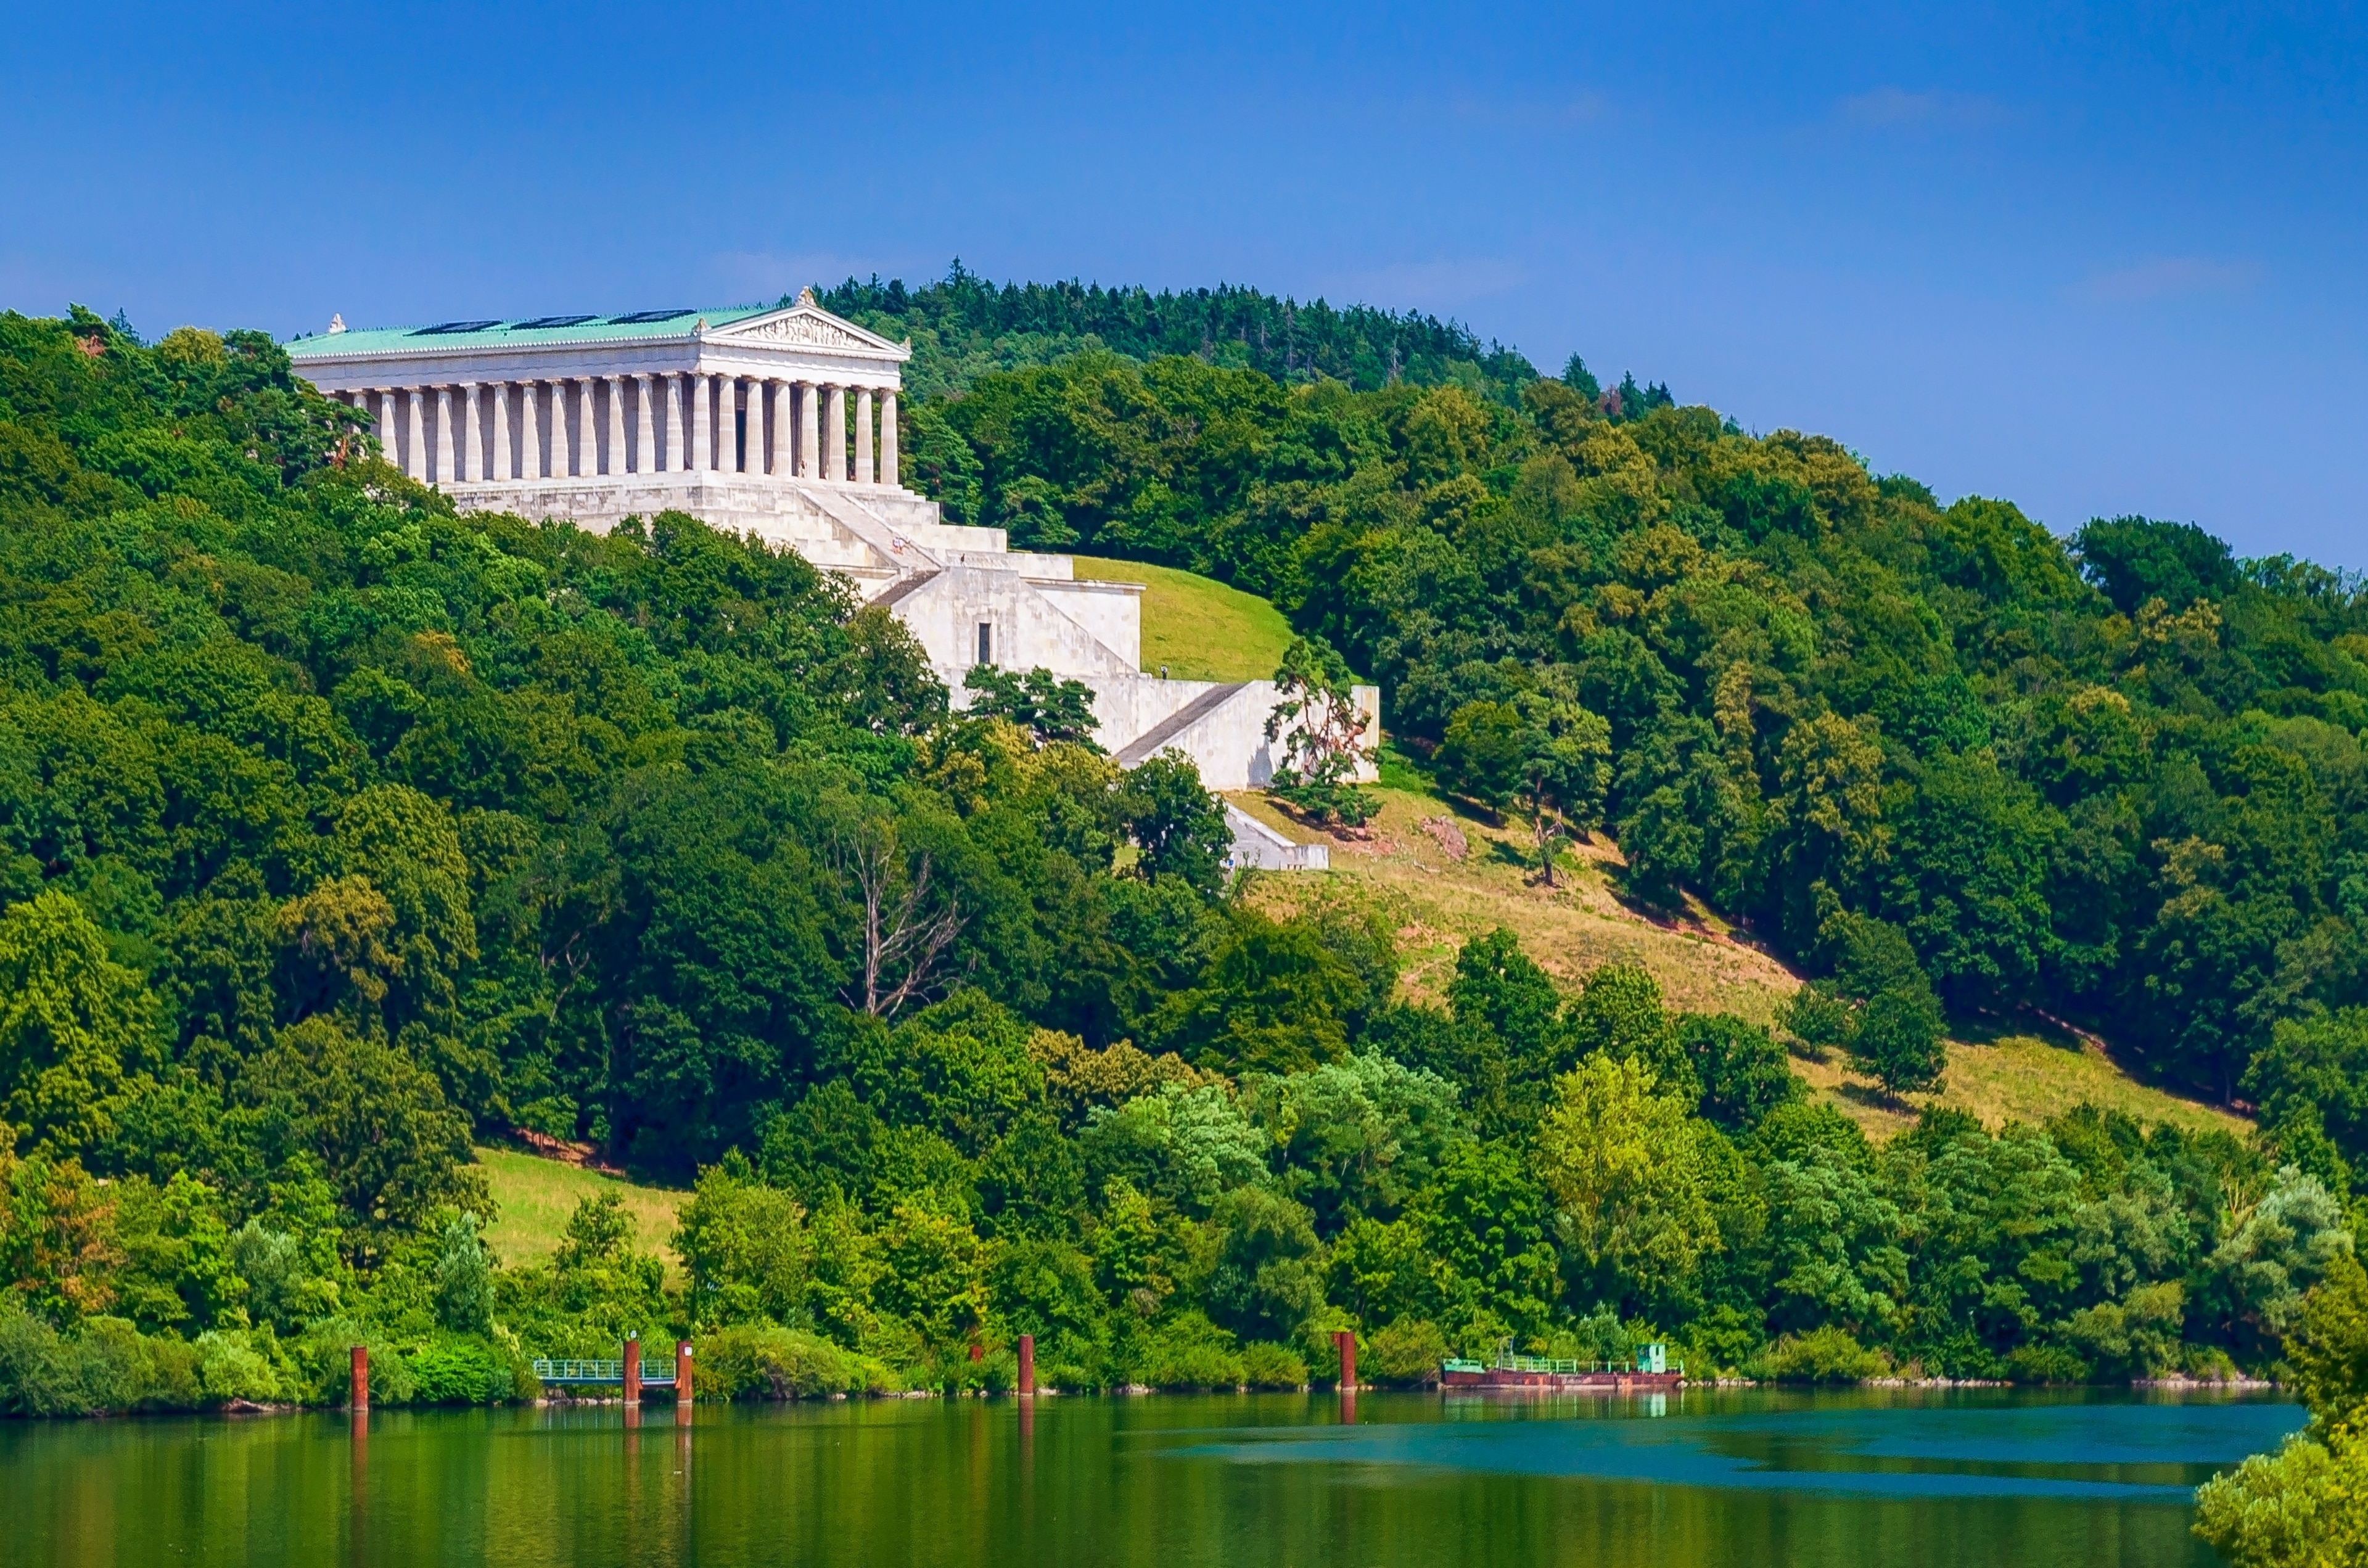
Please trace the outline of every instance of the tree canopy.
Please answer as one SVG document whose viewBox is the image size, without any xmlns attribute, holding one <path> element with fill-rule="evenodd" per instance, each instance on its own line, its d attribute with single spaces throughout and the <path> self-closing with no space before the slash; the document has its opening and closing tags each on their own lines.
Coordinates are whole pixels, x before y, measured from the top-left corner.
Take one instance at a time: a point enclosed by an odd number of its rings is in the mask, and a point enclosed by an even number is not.
<svg viewBox="0 0 2368 1568">
<path fill-rule="evenodd" d="M 2368 636 L 2350 582 L 2290 562 L 2235 562 L 2130 518 L 2067 547 L 1999 502 L 1938 502 L 1817 437 L 1748 437 L 1654 389 L 1535 379 L 1433 324 L 1347 312 L 1283 342 L 1281 373 L 1169 335 L 1197 319 L 1254 340 L 1264 298 L 995 290 L 956 277 L 903 312 L 981 332 L 1140 326 L 1138 336 L 1020 369 L 942 374 L 962 396 L 908 403 L 905 453 L 956 515 L 1213 573 L 1275 597 L 1300 627 L 1295 699 L 1338 710 L 1350 668 L 1383 678 L 1390 733 L 1455 787 L 1531 817 L 1540 840 L 1609 828 L 1645 903 L 1696 897 L 1748 924 L 1818 976 L 1786 1027 L 1847 1047 L 1903 1089 L 1927 1080 L 1946 1009 L 2038 1005 L 2094 1024 L 2169 1076 L 2260 1106 L 2268 1138 L 2199 1137 L 2090 1111 L 1994 1130 L 1938 1111 L 1880 1148 L 1801 1088 L 1774 1034 L 1736 1016 L 1674 1014 L 1649 972 L 1614 965 L 1561 987 L 1508 931 L 1469 931 L 1430 1000 L 1404 984 L 1397 919 L 1346 880 L 1241 884 L 1224 871 L 1224 815 L 1178 753 L 1125 773 L 1092 744 L 1081 694 L 1033 671 L 974 682 L 960 711 L 900 624 L 800 558 L 668 513 L 602 535 L 455 508 L 381 463 L 361 417 L 306 388 L 268 338 L 0 315 L 0 1407 L 28 1414 L 335 1397 L 347 1346 L 366 1344 L 382 1403 L 494 1401 L 532 1390 L 526 1359 L 696 1330 L 711 1392 L 772 1395 L 1008 1382 L 1019 1333 L 1062 1386 L 1296 1384 L 1330 1376 L 1331 1330 L 1357 1329 L 1374 1376 L 1420 1382 L 1449 1350 L 1611 1356 L 1664 1338 L 1692 1366 L 1805 1377 L 1888 1366 L 2047 1381 L 2271 1365 L 2294 1344 L 2338 1377 L 2349 1332 L 2310 1292 L 2343 1276 L 2362 1128 L 2359 941 Z M 585 1203 L 547 1262 L 493 1256 L 478 1142 L 533 1142 L 689 1185 L 671 1278 L 611 1196 Z M 1301 783 L 1377 740 L 1342 709 Z"/>
</svg>

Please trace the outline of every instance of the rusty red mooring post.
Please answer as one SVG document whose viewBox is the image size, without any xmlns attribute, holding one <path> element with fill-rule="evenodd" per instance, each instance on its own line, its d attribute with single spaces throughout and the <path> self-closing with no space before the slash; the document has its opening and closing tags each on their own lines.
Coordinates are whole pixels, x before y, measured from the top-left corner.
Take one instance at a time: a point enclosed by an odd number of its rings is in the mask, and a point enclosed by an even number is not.
<svg viewBox="0 0 2368 1568">
<path fill-rule="evenodd" d="M 367 1346 L 356 1345 L 350 1348 L 350 1405 L 356 1411 L 367 1410 L 369 1406 L 369 1354 Z"/>
<path fill-rule="evenodd" d="M 622 1361 L 621 1373 L 623 1399 L 628 1407 L 637 1405 L 641 1398 L 641 1378 L 640 1346 L 637 1336 L 629 1335 L 622 1345 Z"/>
<path fill-rule="evenodd" d="M 1017 1392 L 1021 1397 L 1031 1397 L 1035 1394 L 1034 1338 L 1032 1335 L 1024 1334 L 1019 1337 Z"/>
<path fill-rule="evenodd" d="M 676 1398 L 678 1405 L 689 1404 L 693 1401 L 693 1354 L 691 1341 L 685 1339 L 677 1342 L 676 1355 Z"/>
<path fill-rule="evenodd" d="M 1353 1391 L 1357 1386 L 1356 1354 L 1355 1333 L 1350 1330 L 1340 1330 L 1334 1333 L 1340 1363 L 1339 1388 L 1344 1392 Z"/>
</svg>

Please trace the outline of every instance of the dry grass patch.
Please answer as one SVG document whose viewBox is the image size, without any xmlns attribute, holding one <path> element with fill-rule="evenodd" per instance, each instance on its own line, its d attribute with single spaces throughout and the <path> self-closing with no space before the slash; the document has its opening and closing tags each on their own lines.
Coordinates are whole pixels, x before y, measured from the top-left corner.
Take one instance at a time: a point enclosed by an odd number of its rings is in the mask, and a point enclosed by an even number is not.
<svg viewBox="0 0 2368 1568">
<path fill-rule="evenodd" d="M 1767 1025 L 1801 980 L 1775 957 L 1735 938 L 1712 913 L 1697 906 L 1681 924 L 1656 922 L 1621 901 L 1614 890 L 1622 860 L 1608 839 L 1569 846 L 1554 889 L 1539 882 L 1528 830 L 1414 790 L 1382 789 L 1382 813 L 1363 835 L 1321 831 L 1290 818 L 1258 791 L 1231 794 L 1232 802 L 1297 840 L 1330 846 L 1329 876 L 1268 875 L 1254 881 L 1248 896 L 1278 915 L 1325 892 L 1350 890 L 1379 900 L 1396 926 L 1403 961 L 1402 993 L 1411 999 L 1441 1003 L 1462 943 L 1499 926 L 1513 929 L 1531 956 L 1566 989 L 1606 964 L 1636 963 L 1655 975 L 1674 1010 L 1731 1013 Z M 1951 1042 L 1948 1071 L 1937 1103 L 1975 1115 L 1987 1126 L 2045 1120 L 2085 1101 L 2150 1122 L 2246 1133 L 2250 1124 L 2237 1115 L 2135 1079 L 2094 1042 L 2006 1032 L 1984 1040 Z M 1816 1097 L 1833 1103 L 1879 1140 L 1909 1127 L 1930 1096 L 1893 1097 L 1836 1059 L 1825 1062 L 1796 1058 L 1793 1066 Z"/>
<path fill-rule="evenodd" d="M 2251 1131 L 2251 1121 L 2231 1111 L 2138 1080 L 2119 1065 L 2097 1043 L 2004 1032 L 1983 1041 L 1951 1040 L 1946 1073 L 1940 1095 L 1896 1097 L 1850 1071 L 1839 1057 L 1824 1062 L 1793 1059 L 1793 1068 L 1818 1097 L 1835 1104 L 1878 1141 L 1911 1125 L 1923 1107 L 1934 1104 L 1972 1114 L 1993 1130 L 2010 1121 L 2039 1123 L 2086 1102 L 2148 1124 L 2168 1123 L 2191 1132 L 2225 1131 L 2242 1138 Z"/>
<path fill-rule="evenodd" d="M 635 1247 L 658 1254 L 671 1272 L 680 1267 L 669 1245 L 679 1206 L 691 1196 L 688 1191 L 643 1186 L 577 1165 L 507 1149 L 480 1146 L 475 1152 L 498 1205 L 498 1218 L 486 1233 L 487 1241 L 504 1264 L 543 1261 L 554 1254 L 578 1202 L 603 1190 L 616 1190 L 635 1226 Z"/>
<path fill-rule="evenodd" d="M 1324 841 L 1330 846 L 1333 881 L 1347 881 L 1384 898 L 1398 925 L 1406 992 L 1415 999 L 1440 1001 L 1463 943 L 1500 926 L 1513 929 L 1528 953 L 1560 983 L 1572 987 L 1606 964 L 1637 963 L 1656 975 L 1671 1006 L 1686 1011 L 1729 1012 L 1765 1023 L 1799 981 L 1773 958 L 1708 929 L 1658 925 L 1627 907 L 1614 895 L 1609 871 L 1620 862 L 1608 842 L 1571 846 L 1560 858 L 1556 887 L 1538 881 L 1528 832 L 1515 824 L 1499 824 L 1411 790 L 1382 789 L 1382 812 L 1362 835 L 1323 833 L 1291 820 L 1258 791 L 1228 796 L 1237 806 L 1301 841 Z M 1278 910 L 1292 906 L 1312 890 L 1312 881 L 1276 875 L 1260 880 L 1250 896 Z M 1457 837 L 1465 845 L 1460 858 L 1451 852 Z"/>
</svg>

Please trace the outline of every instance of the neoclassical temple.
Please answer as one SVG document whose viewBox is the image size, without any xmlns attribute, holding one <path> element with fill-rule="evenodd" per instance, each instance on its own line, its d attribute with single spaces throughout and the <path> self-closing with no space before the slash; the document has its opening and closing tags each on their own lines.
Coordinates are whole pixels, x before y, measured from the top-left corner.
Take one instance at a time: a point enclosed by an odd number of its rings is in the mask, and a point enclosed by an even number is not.
<svg viewBox="0 0 2368 1568">
<path fill-rule="evenodd" d="M 944 524 L 937 504 L 902 487 L 896 404 L 908 349 L 822 310 L 808 292 L 789 307 L 661 310 L 449 322 L 416 327 L 327 331 L 287 345 L 297 371 L 368 415 L 389 459 L 465 509 L 505 511 L 606 530 L 627 517 L 677 509 L 722 528 L 757 534 L 849 579 L 867 601 L 890 608 L 914 632 L 959 702 L 964 676 L 975 664 L 1047 669 L 1092 686 L 1100 742 L 1130 767 L 1171 745 L 1193 756 L 1210 788 L 1235 790 L 1265 783 L 1285 755 L 1263 732 L 1277 698 L 1270 682 L 1212 683 L 1165 679 L 1141 669 L 1140 585 L 1078 579 L 1068 556 L 1010 550 L 1005 530 Z M 1378 735 L 1378 688 L 1357 691 Z"/>
<path fill-rule="evenodd" d="M 746 474 L 869 486 L 895 483 L 898 369 L 910 351 L 820 310 L 808 296 L 788 309 L 689 310 L 452 322 L 423 327 L 329 333 L 295 341 L 290 351 L 317 385 L 370 411 L 388 453 L 411 475 L 466 497 L 473 486 L 688 474 Z"/>
</svg>

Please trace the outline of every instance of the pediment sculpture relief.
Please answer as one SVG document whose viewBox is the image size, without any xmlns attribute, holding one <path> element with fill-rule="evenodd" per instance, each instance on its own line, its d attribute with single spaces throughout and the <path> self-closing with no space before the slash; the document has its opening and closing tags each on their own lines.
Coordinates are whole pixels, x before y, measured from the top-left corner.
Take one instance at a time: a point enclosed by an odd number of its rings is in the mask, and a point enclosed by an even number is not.
<svg viewBox="0 0 2368 1568">
<path fill-rule="evenodd" d="M 792 313 L 741 328 L 729 328 L 716 335 L 734 339 L 879 353 L 882 351 L 882 344 L 817 314 Z"/>
</svg>

